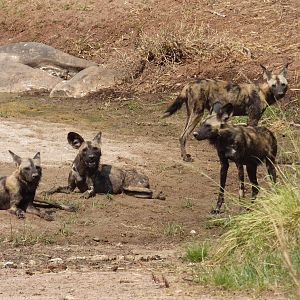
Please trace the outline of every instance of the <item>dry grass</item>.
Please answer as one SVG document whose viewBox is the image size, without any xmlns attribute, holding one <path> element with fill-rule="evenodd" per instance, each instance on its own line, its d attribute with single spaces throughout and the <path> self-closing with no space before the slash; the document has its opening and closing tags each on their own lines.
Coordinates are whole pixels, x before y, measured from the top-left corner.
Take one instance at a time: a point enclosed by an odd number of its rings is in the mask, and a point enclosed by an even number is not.
<svg viewBox="0 0 300 300">
<path fill-rule="evenodd" d="M 198 26 L 197 25 L 189 26 L 187 24 L 181 23 L 180 25 L 173 27 L 165 28 L 154 34 L 150 34 L 145 31 L 141 31 L 136 42 L 136 46 L 142 58 L 146 59 L 150 62 L 154 62 L 155 64 L 162 65 L 183 63 L 189 60 L 200 61 L 204 62 L 213 60 L 218 62 L 226 60 L 238 59 L 242 60 L 247 58 L 244 45 L 237 41 L 232 40 L 229 34 L 225 32 L 220 33 L 204 25 Z"/>
</svg>

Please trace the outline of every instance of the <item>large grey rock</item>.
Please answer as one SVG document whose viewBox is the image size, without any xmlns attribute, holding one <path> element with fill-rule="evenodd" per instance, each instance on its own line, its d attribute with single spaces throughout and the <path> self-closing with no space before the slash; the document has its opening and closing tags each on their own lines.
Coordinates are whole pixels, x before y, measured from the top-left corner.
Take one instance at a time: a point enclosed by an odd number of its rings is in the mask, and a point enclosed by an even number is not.
<svg viewBox="0 0 300 300">
<path fill-rule="evenodd" d="M 0 92 L 22 92 L 30 90 L 42 90 L 51 91 L 50 97 L 71 97 L 78 98 L 101 89 L 111 87 L 116 84 L 116 80 L 117 72 L 103 65 L 99 67 L 96 63 L 75 57 L 49 46 L 44 44 L 33 42 L 21 42 L 19 43 L 0 46 Z"/>
<path fill-rule="evenodd" d="M 60 83 L 50 92 L 50 97 L 68 97 L 79 98 L 87 95 L 90 93 L 98 91 L 101 89 L 111 87 L 116 84 L 116 75 L 117 75 L 115 71 L 104 66 L 93 66 L 85 69 L 81 71 L 77 74 L 71 79 Z"/>
<path fill-rule="evenodd" d="M 31 42 L 19 42 L 21 43 L 11 44 L 0 46 L 0 61 L 7 61 L 16 62 L 30 66 L 34 68 L 42 68 L 46 70 L 65 70 L 69 72 L 73 75 L 82 70 L 88 67 L 97 65 L 96 63 L 75 57 L 71 55 L 65 53 L 50 46 L 41 43 Z"/>
<path fill-rule="evenodd" d="M 49 91 L 53 89 L 63 79 L 48 74 L 48 73 L 38 69 L 35 69 L 26 65 L 17 62 L 7 61 L 0 61 L 0 92 L 4 92 L 11 93 L 11 92 L 18 93 L 33 90 Z"/>
</svg>

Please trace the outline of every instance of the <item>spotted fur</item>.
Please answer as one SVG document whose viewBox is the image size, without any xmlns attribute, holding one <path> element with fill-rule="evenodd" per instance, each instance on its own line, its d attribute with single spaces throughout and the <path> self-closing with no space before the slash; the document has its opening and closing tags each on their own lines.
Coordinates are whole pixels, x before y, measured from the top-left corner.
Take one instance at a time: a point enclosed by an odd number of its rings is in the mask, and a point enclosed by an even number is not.
<svg viewBox="0 0 300 300">
<path fill-rule="evenodd" d="M 170 106 L 166 110 L 163 117 L 167 117 L 175 113 L 185 102 L 187 109 L 187 119 L 185 127 L 180 137 L 181 157 L 186 161 L 191 161 L 191 155 L 186 153 L 186 143 L 189 135 L 201 119 L 205 109 L 210 110 L 216 101 L 224 104 L 231 103 L 233 107 L 233 115 L 238 116 L 249 115 L 248 125 L 256 126 L 267 106 L 273 104 L 277 101 L 285 96 L 288 88 L 288 83 L 286 78 L 288 65 L 287 63 L 278 75 L 274 74 L 262 65 L 264 82 L 260 84 L 248 83 L 244 83 L 238 84 L 221 80 L 203 79 L 195 80 L 187 84 L 183 89 L 180 94 Z"/>
<path fill-rule="evenodd" d="M 69 193 L 78 188 L 81 193 L 83 198 L 89 198 L 94 196 L 98 193 L 105 193 L 118 194 L 124 192 L 136 197 L 149 198 L 157 198 L 162 199 L 165 197 L 160 193 L 156 193 L 149 188 L 149 181 L 148 177 L 139 173 L 135 169 L 127 170 L 122 170 L 111 165 L 104 164 L 100 164 L 101 156 L 101 131 L 96 135 L 92 141 L 85 141 L 79 133 L 70 132 L 67 137 L 69 144 L 78 151 L 69 173 L 68 182 L 68 186 L 53 187 L 47 194 L 62 193 Z"/>
<path fill-rule="evenodd" d="M 11 151 L 9 151 L 16 165 L 16 169 L 11 175 L 0 178 L 0 209 L 4 210 L 8 209 L 11 213 L 16 214 L 17 217 L 21 218 L 25 218 L 25 212 L 31 213 L 44 217 L 40 211 L 33 205 L 34 197 L 35 199 L 36 190 L 39 184 L 42 174 L 41 161 L 39 152 L 32 158 L 23 159 Z"/>
<path fill-rule="evenodd" d="M 197 140 L 207 140 L 216 148 L 219 158 L 221 166 L 220 175 L 220 189 L 216 207 L 212 213 L 219 213 L 224 199 L 224 192 L 229 165 L 229 161 L 234 161 L 237 167 L 240 184 L 239 196 L 244 198 L 244 172 L 243 165 L 246 165 L 246 169 L 252 186 L 252 197 L 255 198 L 258 192 L 257 171 L 258 165 L 265 161 L 269 175 L 274 182 L 276 182 L 276 177 L 275 160 L 277 152 L 277 142 L 275 137 L 271 131 L 264 127 L 236 125 L 237 126 L 230 125 L 226 122 L 233 113 L 233 105 L 230 103 L 223 105 L 217 102 L 213 107 L 210 115 L 202 121 L 198 130 L 193 133 Z"/>
</svg>

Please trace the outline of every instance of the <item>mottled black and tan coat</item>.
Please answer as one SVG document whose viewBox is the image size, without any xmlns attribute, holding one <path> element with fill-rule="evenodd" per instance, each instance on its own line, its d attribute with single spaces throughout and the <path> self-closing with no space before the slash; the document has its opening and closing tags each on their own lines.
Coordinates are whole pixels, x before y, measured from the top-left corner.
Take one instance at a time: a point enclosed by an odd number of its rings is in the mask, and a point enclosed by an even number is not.
<svg viewBox="0 0 300 300">
<path fill-rule="evenodd" d="M 68 193 L 73 192 L 77 187 L 82 194 L 83 192 L 82 198 L 88 198 L 93 197 L 96 193 L 103 194 L 118 194 L 123 192 L 136 197 L 145 198 L 155 198 L 162 199 L 165 197 L 160 193 L 155 193 L 149 186 L 149 178 L 133 169 L 127 170 L 123 170 L 114 166 L 106 164 L 100 164 L 101 154 L 101 131 L 96 135 L 92 141 L 85 141 L 83 137 L 77 133 L 73 132 L 69 132 L 67 138 L 70 145 L 74 148 L 78 150 L 78 152 L 72 164 L 68 179 L 68 186 L 53 187 L 47 194 L 62 193 Z"/>
<path fill-rule="evenodd" d="M 209 111 L 216 102 L 220 102 L 224 104 L 229 103 L 233 104 L 233 115 L 238 116 L 249 115 L 248 125 L 257 125 L 263 113 L 268 105 L 272 105 L 278 100 L 284 97 L 288 88 L 288 84 L 286 79 L 288 63 L 283 68 L 280 73 L 276 75 L 262 66 L 263 70 L 263 75 L 265 82 L 260 84 L 248 83 L 244 83 L 238 84 L 221 80 L 205 79 L 194 80 L 186 85 L 183 89 L 180 94 L 164 113 L 164 117 L 172 115 L 185 103 L 187 110 L 187 118 L 185 127 L 180 138 L 181 155 L 184 161 L 188 161 L 192 160 L 190 155 L 186 153 L 186 142 L 188 137 L 202 117 L 205 109 Z"/>
<path fill-rule="evenodd" d="M 271 131 L 264 127 L 254 126 L 235 125 L 235 126 L 227 124 L 228 118 L 232 115 L 234 107 L 231 103 L 225 104 L 216 103 L 213 107 L 210 115 L 202 121 L 198 130 L 193 133 L 197 140 L 208 140 L 216 148 L 219 158 L 221 166 L 220 173 L 220 190 L 216 207 L 212 212 L 219 213 L 224 199 L 224 192 L 229 164 L 229 160 L 234 161 L 237 167 L 240 184 L 239 196 L 244 198 L 244 172 L 243 165 L 246 165 L 247 174 L 252 185 L 252 197 L 255 198 L 258 192 L 257 171 L 258 165 L 265 161 L 268 173 L 272 180 L 276 183 L 276 177 L 275 160 L 277 152 L 277 142 L 275 137 Z"/>
<path fill-rule="evenodd" d="M 38 187 L 42 175 L 42 171 L 39 151 L 33 158 L 23 159 L 17 155 L 10 151 L 9 151 L 17 167 L 15 171 L 9 176 L 2 177 L 0 180 L 0 209 L 4 210 L 9 209 L 10 212 L 17 215 L 20 219 L 25 217 L 25 212 L 33 213 L 42 217 L 41 213 L 38 209 L 34 207 L 33 203 L 35 196 L 37 187 Z"/>
</svg>

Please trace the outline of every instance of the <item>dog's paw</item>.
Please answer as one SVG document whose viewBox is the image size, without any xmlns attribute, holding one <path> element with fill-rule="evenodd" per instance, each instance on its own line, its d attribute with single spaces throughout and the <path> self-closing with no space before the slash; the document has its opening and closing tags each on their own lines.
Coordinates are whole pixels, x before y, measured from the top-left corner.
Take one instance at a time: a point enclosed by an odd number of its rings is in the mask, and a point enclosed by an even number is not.
<svg viewBox="0 0 300 300">
<path fill-rule="evenodd" d="M 188 162 L 193 162 L 194 161 L 190 154 L 186 154 L 186 156 L 183 156 L 183 161 Z"/>
<path fill-rule="evenodd" d="M 90 191 L 87 191 L 83 193 L 80 197 L 80 198 L 84 199 L 88 199 L 92 197 L 93 196 Z"/>
<path fill-rule="evenodd" d="M 214 215 L 219 215 L 220 213 L 220 209 L 216 208 L 215 208 L 211 210 L 211 214 Z"/>
<path fill-rule="evenodd" d="M 19 209 L 18 208 L 15 212 L 16 216 L 20 219 L 24 219 L 25 217 L 25 212 L 23 210 Z"/>
</svg>

